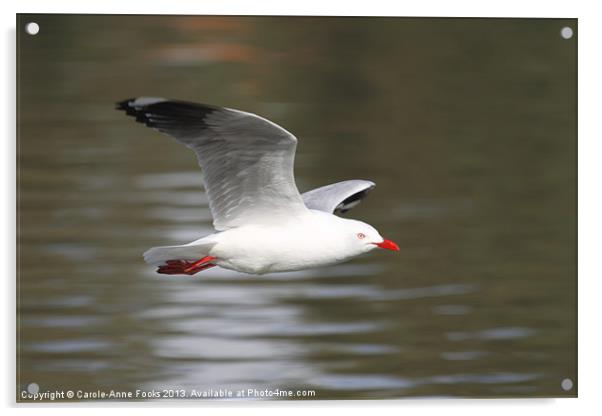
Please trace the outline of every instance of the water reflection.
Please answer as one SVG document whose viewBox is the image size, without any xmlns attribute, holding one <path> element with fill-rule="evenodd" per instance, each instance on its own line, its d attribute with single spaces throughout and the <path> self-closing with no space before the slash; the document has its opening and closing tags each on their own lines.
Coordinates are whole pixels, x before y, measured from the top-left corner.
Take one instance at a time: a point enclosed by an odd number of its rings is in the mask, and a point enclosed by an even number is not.
<svg viewBox="0 0 602 416">
<path fill-rule="evenodd" d="M 559 389 L 562 378 L 576 379 L 575 308 L 575 165 L 575 44 L 554 36 L 567 20 L 362 19 L 86 16 L 36 15 L 43 30 L 39 36 L 20 38 L 19 129 L 19 387 L 35 380 L 43 389 L 231 388 L 315 388 L 319 399 L 358 398 L 574 395 Z M 403 247 L 396 257 L 376 252 L 352 262 L 328 268 L 253 277 L 214 268 L 194 278 L 160 276 L 142 262 L 141 253 L 151 246 L 186 243 L 212 232 L 210 212 L 193 155 L 169 139 L 132 122 L 113 109 L 114 101 L 137 95 L 166 96 L 226 105 L 259 113 L 285 126 L 299 137 L 295 173 L 301 191 L 343 179 L 366 178 L 378 183 L 374 193 L 347 216 L 369 222 Z"/>
<path fill-rule="evenodd" d="M 470 339 L 493 340 L 502 340 L 529 337 L 533 335 L 535 331 L 529 328 L 515 327 L 510 327 L 506 328 L 494 328 L 472 333 L 466 332 L 451 332 L 446 335 L 452 341 L 460 341 Z"/>
</svg>

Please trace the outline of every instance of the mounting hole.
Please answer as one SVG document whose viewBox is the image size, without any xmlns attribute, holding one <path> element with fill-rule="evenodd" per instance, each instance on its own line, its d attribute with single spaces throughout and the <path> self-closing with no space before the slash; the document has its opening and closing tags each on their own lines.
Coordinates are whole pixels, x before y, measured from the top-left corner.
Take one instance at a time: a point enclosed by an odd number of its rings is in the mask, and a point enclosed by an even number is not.
<svg viewBox="0 0 602 416">
<path fill-rule="evenodd" d="M 30 383 L 27 387 L 27 392 L 31 394 L 37 394 L 39 391 L 39 385 L 36 383 Z"/>
<path fill-rule="evenodd" d="M 26 33 L 30 34 L 31 35 L 35 35 L 39 32 L 40 28 L 38 24 L 34 22 L 31 22 L 26 24 L 25 29 Z"/>
<path fill-rule="evenodd" d="M 561 388 L 565 391 L 570 391 L 573 387 L 573 382 L 570 378 L 566 378 L 561 381 Z"/>
<path fill-rule="evenodd" d="M 567 26 L 568 27 L 563 27 L 560 32 L 562 38 L 567 39 L 567 40 L 573 37 L 573 32 L 572 28 Z"/>
</svg>

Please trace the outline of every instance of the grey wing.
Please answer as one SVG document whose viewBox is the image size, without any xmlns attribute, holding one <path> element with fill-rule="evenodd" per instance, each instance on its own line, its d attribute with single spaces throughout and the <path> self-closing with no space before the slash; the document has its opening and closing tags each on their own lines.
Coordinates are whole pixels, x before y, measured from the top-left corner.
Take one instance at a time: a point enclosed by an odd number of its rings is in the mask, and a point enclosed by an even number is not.
<svg viewBox="0 0 602 416">
<path fill-rule="evenodd" d="M 295 152 L 297 140 L 292 134 L 270 121 L 250 113 L 215 106 L 157 98 L 142 97 L 123 101 L 117 104 L 117 108 L 136 118 L 136 120 L 170 136 L 193 150 L 203 171 L 203 178 L 216 230 L 223 230 L 245 224 L 276 220 L 282 216 L 303 215 L 307 210 L 295 184 L 293 170 Z"/>
<path fill-rule="evenodd" d="M 367 194 L 371 190 L 376 186 L 374 182 L 363 180 L 350 180 L 324 186 L 307 192 L 301 195 L 307 208 L 337 214 L 344 213 L 358 204 Z"/>
</svg>

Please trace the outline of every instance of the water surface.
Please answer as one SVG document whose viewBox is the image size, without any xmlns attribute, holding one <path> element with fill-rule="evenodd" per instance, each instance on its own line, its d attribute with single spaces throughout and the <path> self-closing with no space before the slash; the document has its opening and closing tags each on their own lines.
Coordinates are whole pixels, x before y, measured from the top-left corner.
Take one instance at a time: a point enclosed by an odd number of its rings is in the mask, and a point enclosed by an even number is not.
<svg viewBox="0 0 602 416">
<path fill-rule="evenodd" d="M 18 389 L 35 381 L 42 390 L 98 390 L 248 388 L 314 389 L 318 399 L 346 398 L 575 396 L 576 387 L 566 393 L 559 385 L 565 377 L 576 381 L 576 42 L 559 36 L 562 26 L 576 27 L 576 20 L 543 20 L 163 17 L 20 15 L 18 25 L 34 20 L 42 27 L 37 37 L 19 33 L 18 194 L 19 223 L 18 330 Z M 116 101 L 139 95 L 164 96 L 232 107 L 258 113 L 284 126 L 299 138 L 295 174 L 300 191 L 345 179 L 360 178 L 376 181 L 377 189 L 347 216 L 368 222 L 402 247 L 400 253 L 377 252 L 336 267 L 256 277 L 213 268 L 194 277 L 158 275 L 142 262 L 141 253 L 151 246 L 186 243 L 212 231 L 210 214 L 193 154 L 173 141 L 134 122 L 113 109 Z"/>
</svg>

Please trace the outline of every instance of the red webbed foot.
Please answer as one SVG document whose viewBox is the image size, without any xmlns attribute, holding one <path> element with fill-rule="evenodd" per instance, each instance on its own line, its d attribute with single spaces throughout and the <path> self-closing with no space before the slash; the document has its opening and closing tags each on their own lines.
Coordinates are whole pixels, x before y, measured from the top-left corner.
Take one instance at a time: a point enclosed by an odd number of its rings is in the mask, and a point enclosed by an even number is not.
<svg viewBox="0 0 602 416">
<path fill-rule="evenodd" d="M 168 274 L 172 275 L 179 274 L 193 275 L 199 272 L 216 266 L 215 264 L 209 263 L 216 258 L 212 256 L 206 256 L 196 261 L 192 262 L 181 260 L 167 260 L 164 265 L 159 266 L 156 273 L 163 274 Z"/>
</svg>

